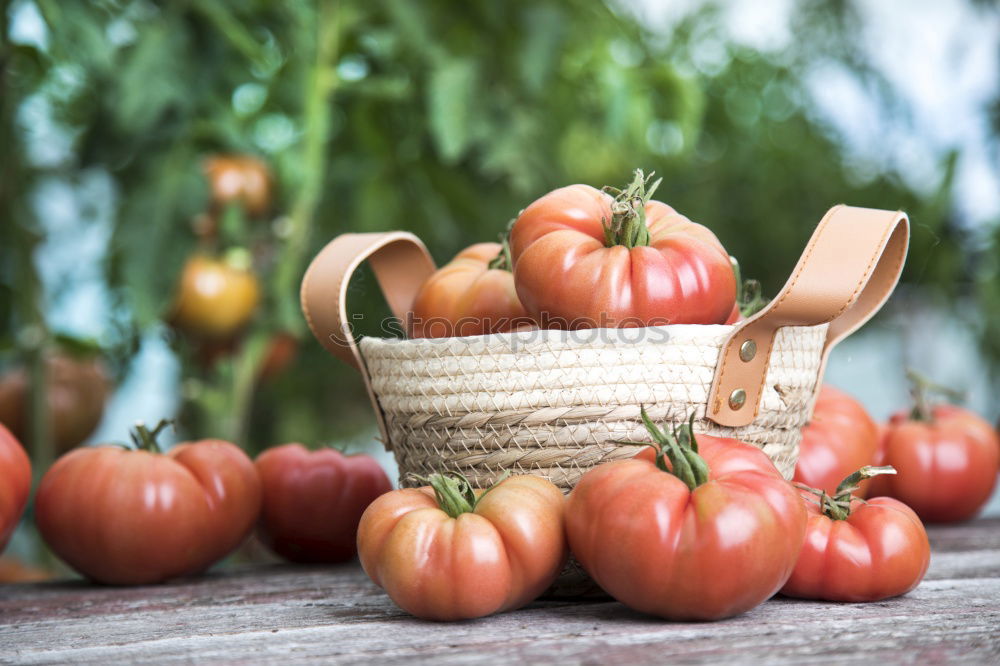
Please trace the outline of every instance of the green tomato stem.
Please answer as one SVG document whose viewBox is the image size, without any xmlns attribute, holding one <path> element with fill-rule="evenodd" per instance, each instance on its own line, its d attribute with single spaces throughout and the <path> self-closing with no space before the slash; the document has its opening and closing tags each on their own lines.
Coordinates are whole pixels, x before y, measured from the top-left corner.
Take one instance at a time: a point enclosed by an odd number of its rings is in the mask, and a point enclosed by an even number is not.
<svg viewBox="0 0 1000 666">
<path fill-rule="evenodd" d="M 691 491 L 708 481 L 710 474 L 710 469 L 706 461 L 700 456 L 696 438 L 693 431 L 694 414 L 686 424 L 674 428 L 671 433 L 666 433 L 654 424 L 643 406 L 641 409 L 641 415 L 644 425 L 656 444 L 644 443 L 653 447 L 657 452 L 655 462 L 660 469 L 681 479 Z"/>
<path fill-rule="evenodd" d="M 649 185 L 655 173 L 645 175 L 641 169 L 635 169 L 633 181 L 623 190 L 607 186 L 602 190 L 616 197 L 611 205 L 612 217 L 610 222 L 604 221 L 605 246 L 610 247 L 621 245 L 630 249 L 634 247 L 648 246 L 651 241 L 645 214 L 645 207 L 662 181 L 662 177 Z"/>
<path fill-rule="evenodd" d="M 906 369 L 906 375 L 911 385 L 911 394 L 913 398 L 914 404 L 910 414 L 911 420 L 929 422 L 933 421 L 933 415 L 931 402 L 929 396 L 933 394 L 938 394 L 953 402 L 961 402 L 965 401 L 965 395 L 961 392 L 937 383 L 912 368 Z"/>
<path fill-rule="evenodd" d="M 149 430 L 144 422 L 137 422 L 130 434 L 136 449 L 153 453 L 159 454 L 163 452 L 157 441 L 159 434 L 167 427 L 173 423 L 168 419 L 161 419 L 153 429 Z"/>
</svg>

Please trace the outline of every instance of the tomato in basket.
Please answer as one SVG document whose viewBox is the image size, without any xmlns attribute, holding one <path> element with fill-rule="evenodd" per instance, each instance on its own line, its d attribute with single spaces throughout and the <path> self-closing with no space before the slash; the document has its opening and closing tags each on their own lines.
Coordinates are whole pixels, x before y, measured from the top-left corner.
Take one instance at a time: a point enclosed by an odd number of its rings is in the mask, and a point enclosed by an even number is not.
<svg viewBox="0 0 1000 666">
<path fill-rule="evenodd" d="M 780 590 L 791 574 L 804 538 L 807 513 L 797 490 L 783 478 L 762 450 L 736 440 L 693 434 L 693 421 L 669 433 L 661 431 L 642 409 L 643 420 L 657 445 L 633 459 L 602 464 L 585 473 L 569 496 L 565 515 L 570 549 L 591 577 L 609 594 L 631 608 L 673 620 L 713 620 L 734 616 L 758 605 Z"/>
<path fill-rule="evenodd" d="M 521 304 L 515 291 L 507 247 L 498 243 L 479 243 L 464 249 L 450 262 L 430 276 L 420 289 L 413 303 L 408 329 L 410 338 L 434 338 L 507 332 L 532 323 Z"/>
<path fill-rule="evenodd" d="M 477 493 L 463 476 L 434 474 L 428 480 L 430 487 L 397 490 L 381 496 L 370 505 L 362 517 L 358 535 L 358 552 L 365 572 L 398 606 L 419 618 L 438 620 L 471 619 L 518 608 L 532 601 L 555 580 L 567 558 L 564 528 L 564 497 L 557 487 L 542 477 L 523 475 L 506 478 L 483 493 Z"/>
<path fill-rule="evenodd" d="M 784 595 L 802 598 L 850 602 L 875 601 L 904 594 L 917 586 L 927 571 L 930 560 L 930 549 L 927 534 L 918 516 L 902 502 L 888 497 L 876 497 L 863 501 L 854 495 L 860 482 L 878 475 L 894 474 L 892 467 L 866 467 L 842 480 L 832 495 L 813 489 L 803 489 L 803 496 L 809 515 L 805 541 L 792 575 L 781 591 Z"/>
<path fill-rule="evenodd" d="M 829 385 L 823 385 L 817 397 L 812 419 L 802 430 L 802 438 L 793 480 L 808 486 L 821 489 L 831 493 L 835 492 L 841 480 L 859 468 L 876 463 L 879 440 L 879 428 L 860 402 L 849 395 Z M 869 481 L 861 481 L 861 494 L 865 493 Z"/>
<path fill-rule="evenodd" d="M 516 220 L 510 233 L 516 291 L 527 312 L 544 328 L 634 327 L 669 324 L 723 324 L 730 318 L 736 298 L 736 278 L 727 253 L 711 230 L 686 218 L 665 203 L 650 199 L 659 182 L 649 186 L 649 178 L 637 169 L 634 181 L 623 191 L 605 188 L 616 196 L 580 183 L 554 190 L 529 205 Z"/>
</svg>

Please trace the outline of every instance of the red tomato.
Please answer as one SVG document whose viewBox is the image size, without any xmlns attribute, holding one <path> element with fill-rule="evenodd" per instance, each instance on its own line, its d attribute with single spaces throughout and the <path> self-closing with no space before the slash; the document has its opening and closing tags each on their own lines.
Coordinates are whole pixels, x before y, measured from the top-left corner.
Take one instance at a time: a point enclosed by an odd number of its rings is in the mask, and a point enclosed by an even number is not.
<svg viewBox="0 0 1000 666">
<path fill-rule="evenodd" d="M 420 618 L 438 620 L 470 619 L 520 607 L 532 601 L 554 581 L 567 557 L 563 520 L 564 497 L 550 481 L 530 475 L 509 477 L 476 499 L 467 483 L 437 474 L 430 479 L 433 488 L 395 490 L 380 497 L 370 505 L 362 517 L 358 535 L 358 550 L 364 570 L 401 608 Z"/>
<path fill-rule="evenodd" d="M 802 439 L 793 480 L 810 487 L 825 490 L 829 493 L 835 492 L 841 480 L 859 468 L 875 463 L 878 446 L 878 427 L 862 405 L 849 395 L 828 385 L 823 385 L 818 395 L 812 419 L 802 430 Z M 862 493 L 869 482 L 862 482 Z"/>
<path fill-rule="evenodd" d="M 587 185 L 573 185 L 555 190 L 532 203 L 519 215 L 510 233 L 516 291 L 525 308 L 543 328 L 633 327 L 668 324 L 722 324 L 731 316 L 736 298 L 736 280 L 728 255 L 712 231 L 691 221 L 664 203 L 649 200 L 641 172 L 637 172 L 637 180 L 617 199 Z"/>
<path fill-rule="evenodd" d="M 46 412 L 51 436 L 57 452 L 63 453 L 80 444 L 92 434 L 102 419 L 111 384 L 102 362 L 96 358 L 77 358 L 58 351 L 45 358 L 46 400 Z M 32 447 L 29 414 L 30 376 L 24 368 L 18 368 L 0 378 L 0 419 L 16 436 Z"/>
<path fill-rule="evenodd" d="M 21 517 L 27 502 L 31 483 L 31 465 L 25 450 L 7 428 L 0 424 L 0 553 L 4 550 Z"/>
<path fill-rule="evenodd" d="M 408 325 L 410 338 L 433 338 L 506 332 L 531 323 L 515 292 L 513 276 L 508 268 L 491 267 L 492 261 L 503 260 L 501 243 L 479 243 L 466 248 L 450 262 L 430 276 L 418 292 L 412 307 L 412 317 Z"/>
<path fill-rule="evenodd" d="M 804 535 L 807 514 L 796 489 L 783 479 L 763 451 L 732 439 L 700 435 L 685 455 L 689 463 L 693 453 L 706 467 L 683 480 L 666 469 L 679 470 L 677 458 L 656 434 L 664 452 L 653 461 L 644 456 L 603 464 L 584 474 L 568 498 L 566 524 L 571 549 L 589 575 L 610 595 L 633 609 L 675 620 L 712 620 L 732 616 L 755 607 L 776 593 L 791 575 Z M 672 445 L 684 450 L 688 436 L 682 433 L 674 436 Z"/>
<path fill-rule="evenodd" d="M 355 557 L 358 524 L 363 512 L 375 498 L 393 489 L 389 479 L 374 458 L 365 455 L 345 456 L 332 448 L 309 452 L 302 444 L 293 443 L 272 448 L 259 455 L 255 464 L 261 480 L 263 495 L 263 506 L 257 530 L 261 540 L 275 552 L 288 560 L 299 562 L 342 562 Z"/>
<path fill-rule="evenodd" d="M 884 463 L 897 469 L 897 475 L 885 479 L 884 490 L 909 506 L 926 522 L 955 522 L 969 519 L 976 515 L 989 499 L 995 486 L 1000 465 L 1000 439 L 990 424 L 970 411 L 951 405 L 939 405 L 927 410 L 927 415 L 914 419 L 910 412 L 900 412 L 893 416 L 889 424 L 885 445 Z"/>
<path fill-rule="evenodd" d="M 250 321 L 261 297 L 257 279 L 252 272 L 209 257 L 195 256 L 188 260 L 183 270 L 175 299 L 171 320 L 177 327 L 189 334 L 206 338 L 226 338 L 234 334 Z"/>
<path fill-rule="evenodd" d="M 930 547 L 926 532 L 918 516 L 903 503 L 889 497 L 878 497 L 862 502 L 848 492 L 839 492 L 835 498 L 826 497 L 823 509 L 811 500 L 813 493 L 803 492 L 809 517 L 805 541 L 793 574 L 781 591 L 785 595 L 803 598 L 850 602 L 873 601 L 904 594 L 917 586 L 927 571 L 930 560 Z M 851 486 L 848 478 L 842 486 Z"/>
<path fill-rule="evenodd" d="M 155 435 L 162 427 L 140 436 L 141 450 L 130 450 L 112 445 L 76 449 L 56 461 L 42 479 L 36 497 L 35 511 L 38 530 L 54 552 L 80 573 L 98 582 L 114 584 L 140 584 L 153 583 L 202 571 L 234 549 L 247 536 L 259 514 L 261 502 L 260 482 L 252 462 L 235 444 L 219 440 L 205 440 L 177 445 L 162 455 L 155 444 Z"/>
<path fill-rule="evenodd" d="M 270 208 L 272 196 L 272 178 L 270 170 L 264 162 L 250 155 L 216 155 L 206 159 L 203 165 L 204 172 L 210 184 L 213 203 L 218 206 L 230 203 L 239 203 L 250 216 L 258 216 L 266 214 Z"/>
</svg>

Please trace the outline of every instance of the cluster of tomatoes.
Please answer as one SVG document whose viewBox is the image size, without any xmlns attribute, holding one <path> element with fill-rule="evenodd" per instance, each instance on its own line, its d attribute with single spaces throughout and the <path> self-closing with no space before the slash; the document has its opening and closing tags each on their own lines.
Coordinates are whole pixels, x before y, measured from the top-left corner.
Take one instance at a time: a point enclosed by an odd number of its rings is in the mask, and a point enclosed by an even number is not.
<svg viewBox="0 0 1000 666">
<path fill-rule="evenodd" d="M 663 202 L 650 199 L 658 184 L 638 170 L 632 183 L 623 190 L 573 185 L 554 190 L 530 204 L 514 221 L 502 243 L 479 243 L 466 249 L 428 279 L 415 298 L 407 328 L 411 338 L 422 338 L 507 332 L 526 326 L 553 328 L 636 327 L 671 324 L 718 324 L 735 322 L 741 314 L 737 291 L 741 289 L 730 257 L 711 230 L 688 219 Z"/>
<path fill-rule="evenodd" d="M 277 554 L 296 562 L 343 562 L 355 557 L 355 534 L 361 514 L 371 501 L 392 488 L 382 468 L 370 456 L 345 456 L 333 449 L 310 451 L 295 443 L 268 449 L 252 462 L 239 447 L 227 441 L 208 439 L 180 444 L 163 453 L 156 440 L 165 423 L 151 430 L 138 423 L 130 445 L 108 445 L 78 448 L 62 456 L 43 476 L 35 496 L 35 522 L 44 540 L 61 559 L 86 577 L 105 584 L 148 584 L 201 572 L 230 553 L 246 539 L 256 524 L 258 537 Z M 21 445 L 4 426 L 0 427 L 0 552 L 6 544 L 27 503 L 31 480 L 31 465 Z"/>
<path fill-rule="evenodd" d="M 929 421 L 895 417 L 879 454 L 875 425 L 853 398 L 824 387 L 813 422 L 807 426 L 797 476 L 822 487 L 786 482 L 763 451 L 735 440 L 694 434 L 691 423 L 667 433 L 642 414 L 653 443 L 634 459 L 603 464 L 587 472 L 565 500 L 549 481 L 529 476 L 510 477 L 481 494 L 460 476 L 432 475 L 428 487 L 395 491 L 378 498 L 363 515 L 358 534 L 359 553 L 365 570 L 399 606 L 419 617 L 440 620 L 467 619 L 523 606 L 554 582 L 571 551 L 590 576 L 611 596 L 634 609 L 674 620 L 715 620 L 747 611 L 779 592 L 787 596 L 834 601 L 872 601 L 907 593 L 921 581 L 930 563 L 929 542 L 918 512 L 932 520 L 967 518 L 987 500 L 1000 467 L 1000 440 L 991 428 L 969 412 L 946 406 L 933 409 Z M 859 469 L 823 488 L 830 474 L 859 460 L 854 442 L 871 437 L 871 450 Z M 871 497 L 870 480 L 884 480 L 889 492 L 914 504 L 917 512 L 895 497 Z M 872 465 L 878 457 L 900 467 Z M 922 498 L 907 494 L 922 487 Z"/>
</svg>

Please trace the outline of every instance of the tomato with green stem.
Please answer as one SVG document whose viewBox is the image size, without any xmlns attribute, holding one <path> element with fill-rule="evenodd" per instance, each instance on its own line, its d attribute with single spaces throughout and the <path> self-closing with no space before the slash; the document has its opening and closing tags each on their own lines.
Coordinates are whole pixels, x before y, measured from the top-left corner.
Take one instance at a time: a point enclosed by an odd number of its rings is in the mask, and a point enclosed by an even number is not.
<svg viewBox="0 0 1000 666">
<path fill-rule="evenodd" d="M 261 480 L 263 495 L 263 504 L 257 532 L 262 542 L 279 555 L 294 562 L 341 562 L 349 560 L 356 555 L 357 531 L 361 516 L 371 502 L 392 489 L 392 484 L 376 460 L 366 455 L 345 456 L 339 451 L 329 448 L 311 451 L 296 442 L 267 449 L 257 457 L 255 464 Z"/>
<path fill-rule="evenodd" d="M 936 393 L 956 397 L 955 393 L 928 380 L 911 370 L 909 374 L 913 386 L 914 408 L 894 414 L 888 423 L 884 446 L 883 463 L 894 467 L 898 473 L 886 479 L 882 487 L 887 494 L 905 503 L 926 522 L 956 522 L 973 518 L 988 501 L 996 485 L 1000 462 L 1000 438 L 989 422 L 968 410 L 949 404 L 932 404 L 929 394 Z"/>
<path fill-rule="evenodd" d="M 527 312 L 544 328 L 635 327 L 670 324 L 723 324 L 731 315 L 736 297 L 736 279 L 727 253 L 711 230 L 686 218 L 666 204 L 650 199 L 660 181 L 650 185 L 650 178 L 637 169 L 634 180 L 624 191 L 606 187 L 604 191 L 585 185 L 573 185 L 554 190 L 529 205 L 514 222 L 510 236 L 516 291 Z"/>
<path fill-rule="evenodd" d="M 434 338 L 507 332 L 532 323 L 518 299 L 510 266 L 509 248 L 505 239 L 503 243 L 478 243 L 463 250 L 450 262 L 431 275 L 425 282 L 415 298 L 407 325 L 410 338 Z"/>
<path fill-rule="evenodd" d="M 358 533 L 358 552 L 365 572 L 398 606 L 417 617 L 435 620 L 471 619 L 521 607 L 538 597 L 557 577 L 567 558 L 564 525 L 564 498 L 558 488 L 544 478 L 526 475 L 508 477 L 482 493 L 477 493 L 463 476 L 435 474 L 428 479 L 429 487 L 392 491 L 375 500 L 363 514 Z"/>
<path fill-rule="evenodd" d="M 845 478 L 831 495 L 820 489 L 803 488 L 803 496 L 809 515 L 805 541 L 792 575 L 781 591 L 784 595 L 802 598 L 851 602 L 874 601 L 905 594 L 918 585 L 929 567 L 930 547 L 926 532 L 918 516 L 902 502 L 888 497 L 876 497 L 865 501 L 853 495 L 862 481 L 881 475 L 896 474 L 891 466 L 876 467 L 866 466 Z"/>
<path fill-rule="evenodd" d="M 27 503 L 31 482 L 31 466 L 30 461 L 22 445 L 4 425 L 0 424 L 0 553 L 4 550 L 13 532 L 20 520 Z"/>
<path fill-rule="evenodd" d="M 261 503 L 260 481 L 252 462 L 240 448 L 229 442 L 211 439 L 179 444 L 163 454 L 155 439 L 166 426 L 165 420 L 151 431 L 139 422 L 133 431 L 131 448 L 109 445 L 75 449 L 57 460 L 42 478 L 35 499 L 35 521 L 44 540 L 60 558 L 83 575 L 97 582 L 112 584 L 149 584 L 203 571 L 238 546 L 248 534 L 258 516 Z"/>
<path fill-rule="evenodd" d="M 693 421 L 669 434 L 660 430 L 641 409 L 642 418 L 652 438 L 653 455 L 602 464 L 585 473 L 569 496 L 566 522 L 570 548 L 590 576 L 613 597 L 633 609 L 673 620 L 713 620 L 733 616 L 755 607 L 776 593 L 791 575 L 804 535 L 807 514 L 796 489 L 783 479 L 768 457 L 759 449 L 733 439 L 693 434 Z"/>
</svg>

